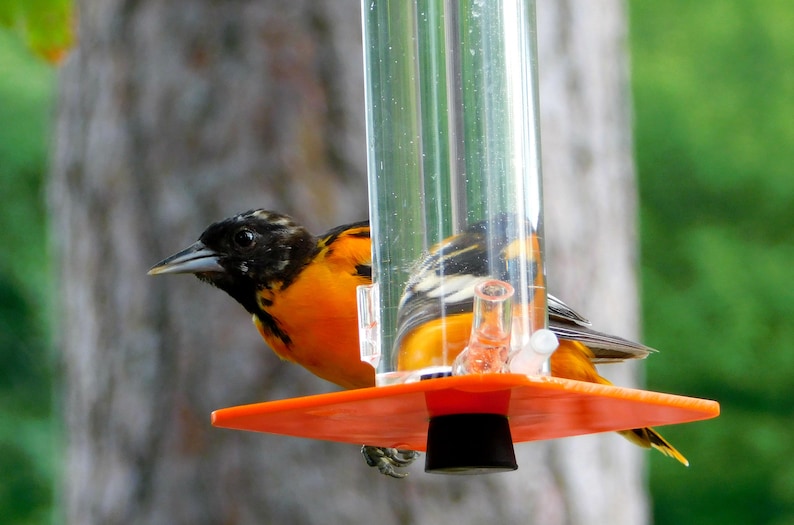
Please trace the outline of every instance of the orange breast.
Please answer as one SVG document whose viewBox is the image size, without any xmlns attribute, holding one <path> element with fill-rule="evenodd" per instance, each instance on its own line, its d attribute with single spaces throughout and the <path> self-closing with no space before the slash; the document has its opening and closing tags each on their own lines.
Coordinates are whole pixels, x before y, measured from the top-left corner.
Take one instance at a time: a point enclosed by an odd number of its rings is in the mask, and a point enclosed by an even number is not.
<svg viewBox="0 0 794 525">
<path fill-rule="evenodd" d="M 360 253 L 369 258 L 369 239 L 346 239 L 345 243 L 333 244 L 334 251 L 328 250 L 316 261 L 305 268 L 297 280 L 286 288 L 270 296 L 272 304 L 265 309 L 275 320 L 279 327 L 291 339 L 288 344 L 269 333 L 255 320 L 256 325 L 263 337 L 280 358 L 299 364 L 318 376 L 348 389 L 374 386 L 374 369 L 360 360 L 355 287 L 370 283 L 370 279 L 356 274 L 355 265 L 360 263 L 352 254 Z M 356 250 L 357 242 L 365 245 L 365 250 Z"/>
<path fill-rule="evenodd" d="M 470 337 L 472 321 L 472 313 L 467 313 L 448 316 L 445 322 L 438 318 L 423 324 L 404 337 L 398 353 L 397 370 L 415 370 L 432 366 L 452 365 L 455 358 L 466 346 Z"/>
</svg>

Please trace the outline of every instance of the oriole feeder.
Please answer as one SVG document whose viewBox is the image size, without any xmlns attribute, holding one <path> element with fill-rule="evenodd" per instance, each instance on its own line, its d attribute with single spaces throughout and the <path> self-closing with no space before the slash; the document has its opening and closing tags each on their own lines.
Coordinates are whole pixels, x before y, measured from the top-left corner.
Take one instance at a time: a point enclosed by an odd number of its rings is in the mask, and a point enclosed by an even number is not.
<svg viewBox="0 0 794 525">
<path fill-rule="evenodd" d="M 340 442 L 425 451 L 427 447 L 427 431 L 431 420 L 439 416 L 462 414 L 492 414 L 506 417 L 515 443 L 634 428 L 690 422 L 716 417 L 719 413 L 719 404 L 713 401 L 634 389 L 603 385 L 544 376 L 527 376 L 523 374 L 486 374 L 455 376 L 416 382 L 309 396 L 227 408 L 215 411 L 212 416 L 213 426 Z M 451 446 L 461 449 L 460 443 Z"/>
<path fill-rule="evenodd" d="M 512 443 L 699 420 L 718 415 L 716 402 L 549 377 L 549 357 L 557 346 L 556 335 L 549 330 L 544 260 L 534 2 L 530 0 L 447 1 L 437 0 L 390 1 L 362 0 L 370 209 L 373 249 L 373 285 L 359 288 L 359 335 L 362 359 L 375 367 L 376 387 L 217 410 L 212 417 L 216 426 L 427 452 L 426 470 L 436 472 L 490 472 L 516 469 Z"/>
</svg>

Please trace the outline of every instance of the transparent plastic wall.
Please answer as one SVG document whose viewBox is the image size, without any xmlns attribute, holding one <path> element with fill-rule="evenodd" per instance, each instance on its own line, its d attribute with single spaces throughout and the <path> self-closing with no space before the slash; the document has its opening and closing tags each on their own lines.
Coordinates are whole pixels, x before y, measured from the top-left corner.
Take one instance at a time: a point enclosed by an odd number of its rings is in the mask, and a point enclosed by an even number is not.
<svg viewBox="0 0 794 525">
<path fill-rule="evenodd" d="M 492 319 L 504 319 L 504 301 L 512 325 L 505 338 L 492 344 L 506 346 L 514 364 L 498 371 L 543 372 L 547 359 L 528 358 L 534 331 L 544 331 L 547 322 L 545 283 L 542 253 L 542 214 L 534 1 L 524 0 L 362 0 L 370 208 L 373 242 L 373 287 L 359 290 L 361 357 L 376 366 L 378 385 L 414 380 L 456 368 L 464 373 L 469 368 L 455 359 L 470 342 L 472 312 L 497 312 Z M 500 331 L 483 329 L 480 334 Z"/>
</svg>

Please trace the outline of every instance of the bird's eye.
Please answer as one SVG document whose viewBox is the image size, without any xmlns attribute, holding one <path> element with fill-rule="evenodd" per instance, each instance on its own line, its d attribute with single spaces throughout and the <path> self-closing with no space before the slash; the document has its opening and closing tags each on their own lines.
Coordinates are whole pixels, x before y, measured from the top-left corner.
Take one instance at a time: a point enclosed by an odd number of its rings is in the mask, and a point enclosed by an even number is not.
<svg viewBox="0 0 794 525">
<path fill-rule="evenodd" d="M 255 240 L 255 236 L 254 232 L 248 229 L 242 229 L 234 234 L 234 242 L 238 247 L 243 248 L 248 248 L 253 245 Z"/>
</svg>

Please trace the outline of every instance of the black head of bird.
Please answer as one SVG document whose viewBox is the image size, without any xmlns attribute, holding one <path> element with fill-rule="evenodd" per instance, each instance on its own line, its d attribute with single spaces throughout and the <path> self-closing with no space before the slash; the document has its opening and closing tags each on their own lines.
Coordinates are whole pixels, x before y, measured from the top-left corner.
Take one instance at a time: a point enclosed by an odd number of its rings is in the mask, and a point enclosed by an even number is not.
<svg viewBox="0 0 794 525">
<path fill-rule="evenodd" d="M 286 286 L 311 258 L 317 247 L 316 239 L 302 226 L 286 215 L 264 210 L 250 210 L 227 219 L 211 224 L 194 244 L 158 263 L 149 270 L 150 275 L 181 273 L 193 273 L 200 279 L 225 291 L 252 313 L 257 310 L 256 291 L 277 286 Z"/>
</svg>

